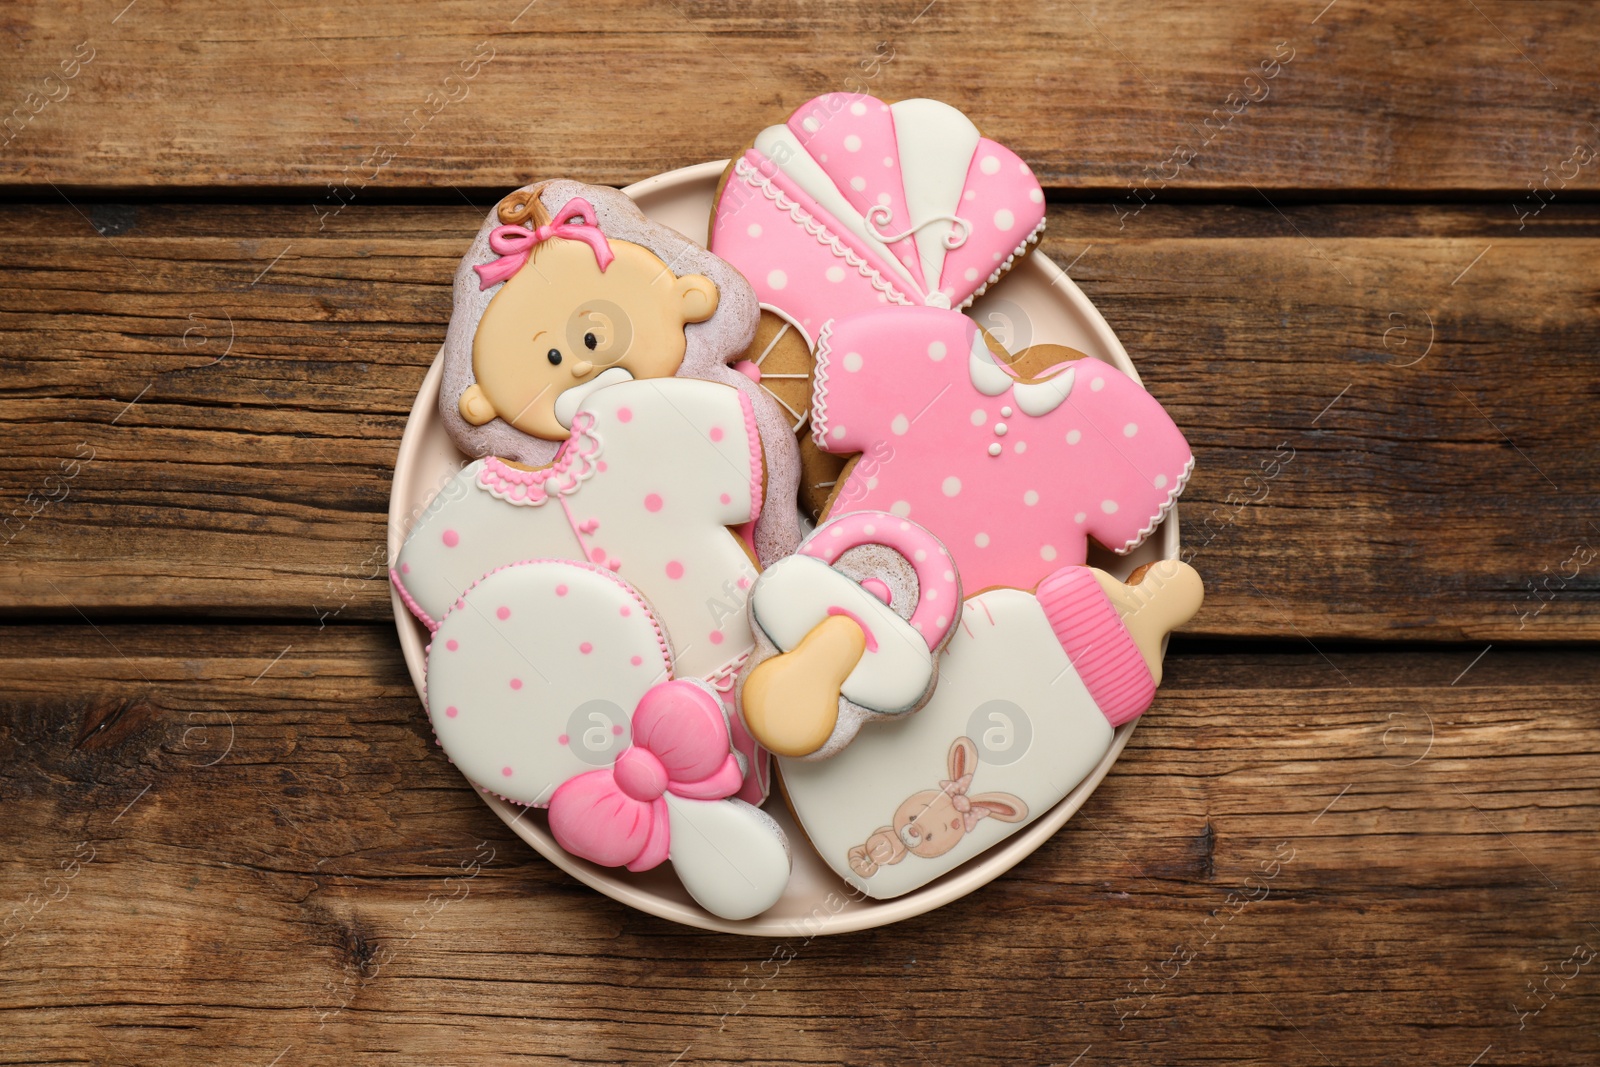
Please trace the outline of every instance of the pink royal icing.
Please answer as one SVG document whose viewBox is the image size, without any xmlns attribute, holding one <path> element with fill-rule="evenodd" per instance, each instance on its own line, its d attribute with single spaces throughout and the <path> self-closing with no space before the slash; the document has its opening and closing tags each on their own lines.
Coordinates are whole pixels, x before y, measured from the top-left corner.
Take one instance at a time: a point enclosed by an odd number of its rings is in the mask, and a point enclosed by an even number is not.
<svg viewBox="0 0 1600 1067">
<path fill-rule="evenodd" d="M 897 516 L 879 511 L 857 511 L 829 521 L 801 546 L 799 553 L 832 565 L 848 550 L 867 544 L 883 545 L 894 550 L 911 563 L 918 581 L 918 602 L 908 621 L 922 636 L 930 649 L 937 649 L 959 619 L 959 588 L 954 561 L 944 545 L 926 530 Z"/>
<path fill-rule="evenodd" d="M 480 275 L 480 290 L 485 290 L 511 277 L 527 263 L 535 246 L 553 237 L 582 241 L 590 246 L 603 273 L 615 258 L 608 241 L 600 228 L 593 208 L 585 198 L 574 197 L 555 213 L 552 222 L 531 231 L 522 226 L 508 225 L 499 226 L 492 230 L 489 239 L 490 248 L 501 258 L 472 268 Z"/>
<path fill-rule="evenodd" d="M 802 104 L 783 127 L 768 128 L 736 163 L 715 209 L 710 248 L 734 264 L 751 280 L 760 300 L 796 321 L 811 340 L 827 319 L 892 304 L 964 307 L 998 279 L 1037 237 L 1044 225 L 1044 194 L 1028 166 L 1009 149 L 983 137 L 959 111 L 933 101 L 917 100 L 888 105 L 870 96 L 832 92 Z"/>
<path fill-rule="evenodd" d="M 920 308 L 879 310 L 834 321 L 818 340 L 812 415 L 813 439 L 825 451 L 889 456 L 866 471 L 858 463 L 837 492 L 853 508 L 884 510 L 925 527 L 949 548 L 968 593 L 991 587 L 1033 588 L 1048 572 L 1085 561 L 1088 538 L 1125 553 L 1145 539 L 1175 501 L 1193 465 L 1188 444 L 1159 403 L 1127 375 L 1092 357 L 1073 361 L 1048 378 L 1025 383 L 993 359 L 973 321 L 950 310 Z"/>
<path fill-rule="evenodd" d="M 702 687 L 682 680 L 662 683 L 651 688 L 639 702 L 630 720 L 633 745 L 619 753 L 613 766 L 571 777 L 556 789 L 549 802 L 550 828 L 559 845 L 568 852 L 606 866 L 624 866 L 633 871 L 649 870 L 669 858 L 671 844 L 666 793 L 698 800 L 717 800 L 735 795 L 744 777 L 732 752 L 729 730 L 720 702 Z"/>
<path fill-rule="evenodd" d="M 572 435 L 561 447 L 551 465 L 535 470 L 521 470 L 494 456 L 487 456 L 478 474 L 479 485 L 492 495 L 511 504 L 526 506 L 540 506 L 549 499 L 551 492 L 562 495 L 572 494 L 599 469 L 596 461 L 602 450 L 601 440 L 593 431 L 595 420 L 591 412 L 581 411 L 573 418 Z"/>
</svg>

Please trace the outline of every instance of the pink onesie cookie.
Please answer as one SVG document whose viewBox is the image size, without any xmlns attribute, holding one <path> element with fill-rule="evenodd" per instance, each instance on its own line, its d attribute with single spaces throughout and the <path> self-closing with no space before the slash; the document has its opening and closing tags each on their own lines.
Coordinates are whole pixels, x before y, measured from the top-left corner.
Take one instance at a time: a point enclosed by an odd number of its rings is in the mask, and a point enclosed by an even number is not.
<svg viewBox="0 0 1600 1067">
<path fill-rule="evenodd" d="M 829 514 L 866 509 L 886 511 L 924 526 L 953 553 L 963 585 L 969 592 L 996 587 L 1028 588 L 1062 565 L 1084 563 L 1089 537 L 1122 554 L 1142 542 L 1172 506 L 1194 462 L 1188 444 L 1159 403 L 1127 375 L 1094 358 L 1073 359 L 1026 381 L 994 356 L 976 324 L 957 312 L 932 308 L 892 308 L 841 318 L 824 327 L 818 341 L 811 433 L 817 446 L 833 453 L 866 453 L 874 462 L 856 464 L 835 491 Z"/>
</svg>

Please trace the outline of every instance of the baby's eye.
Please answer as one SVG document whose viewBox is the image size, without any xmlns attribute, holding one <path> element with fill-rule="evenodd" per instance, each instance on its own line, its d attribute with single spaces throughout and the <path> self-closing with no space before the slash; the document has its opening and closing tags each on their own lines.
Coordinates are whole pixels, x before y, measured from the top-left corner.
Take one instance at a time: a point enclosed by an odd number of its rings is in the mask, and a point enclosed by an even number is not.
<svg viewBox="0 0 1600 1067">
<path fill-rule="evenodd" d="M 583 338 L 583 342 L 588 349 L 592 351 L 597 349 L 598 341 L 594 333 L 590 332 L 585 334 Z"/>
<path fill-rule="evenodd" d="M 547 352 L 547 359 L 551 365 L 559 365 L 562 361 L 562 355 L 558 349 L 552 348 Z"/>
</svg>

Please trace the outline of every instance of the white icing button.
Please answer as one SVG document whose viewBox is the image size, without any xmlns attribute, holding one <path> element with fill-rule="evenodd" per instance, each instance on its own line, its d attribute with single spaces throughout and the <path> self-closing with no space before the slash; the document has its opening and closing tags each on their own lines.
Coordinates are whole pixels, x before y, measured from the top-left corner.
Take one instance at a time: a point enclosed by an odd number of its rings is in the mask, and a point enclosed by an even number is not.
<svg viewBox="0 0 1600 1067">
<path fill-rule="evenodd" d="M 988 454 L 993 457 L 998 457 L 1001 453 L 1002 449 L 1000 443 L 991 443 L 988 447 Z"/>
<path fill-rule="evenodd" d="M 1007 425 L 1003 422 L 997 422 L 993 428 L 993 432 L 998 436 L 1003 436 L 1007 433 L 1008 429 Z"/>
<path fill-rule="evenodd" d="M 1000 413 L 1003 418 L 1010 418 L 1013 414 L 1013 410 L 1011 406 L 1007 405 L 1000 408 Z"/>
</svg>

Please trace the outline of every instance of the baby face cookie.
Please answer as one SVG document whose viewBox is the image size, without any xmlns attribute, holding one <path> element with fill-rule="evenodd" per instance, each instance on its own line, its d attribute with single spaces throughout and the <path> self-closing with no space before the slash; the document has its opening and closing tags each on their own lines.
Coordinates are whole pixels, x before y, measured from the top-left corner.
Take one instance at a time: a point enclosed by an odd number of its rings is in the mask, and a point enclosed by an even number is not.
<svg viewBox="0 0 1600 1067">
<path fill-rule="evenodd" d="M 529 186 L 505 198 L 481 228 L 456 273 L 453 314 L 443 350 L 440 417 L 457 446 L 470 457 L 491 456 L 528 467 L 547 466 L 573 431 L 573 420 L 582 402 L 604 388 L 631 380 L 694 378 L 730 386 L 748 395 L 765 456 L 767 484 L 775 499 L 792 500 L 798 481 L 798 451 L 792 444 L 793 424 L 779 406 L 747 376 L 729 366 L 746 354 L 760 313 L 752 289 L 736 269 L 676 231 L 648 219 L 626 195 L 609 188 L 558 180 Z M 801 534 L 792 507 L 765 509 L 748 536 L 760 559 L 775 559 L 792 552 Z"/>
<path fill-rule="evenodd" d="M 749 918 L 774 904 L 787 884 L 790 866 L 787 844 L 775 823 L 758 809 L 734 799 L 745 778 L 741 759 L 732 749 L 730 723 L 718 694 L 702 681 L 672 678 L 673 655 L 660 622 L 636 591 L 603 567 L 556 560 L 538 560 L 506 566 L 479 580 L 444 613 L 428 652 L 428 708 L 436 735 L 449 756 L 473 782 L 516 803 L 549 807 L 552 834 L 566 851 L 595 863 L 643 872 L 669 860 L 696 902 L 725 918 Z"/>
<path fill-rule="evenodd" d="M 741 716 L 757 741 L 779 755 L 815 758 L 829 757 L 849 743 L 864 722 L 907 714 L 922 705 L 937 682 L 939 653 L 949 639 L 960 611 L 961 587 L 952 560 L 939 541 L 914 524 L 884 513 L 856 512 L 824 525 L 803 543 L 798 553 L 769 567 L 756 582 L 749 601 L 757 645 L 739 690 Z"/>
<path fill-rule="evenodd" d="M 1089 774 L 1111 745 L 1115 727 L 1138 716 L 1151 702 L 1161 675 L 1161 637 L 1198 611 L 1202 593 L 1199 577 L 1186 564 L 1166 560 L 1142 569 L 1129 586 L 1092 567 L 1064 567 L 1042 581 L 1036 592 L 997 588 L 969 598 L 941 661 L 938 687 L 918 714 L 868 725 L 847 749 L 824 761 L 779 759 L 785 792 L 800 824 L 832 870 L 870 896 L 884 900 L 912 891 L 992 847 L 1051 808 Z"/>
</svg>

